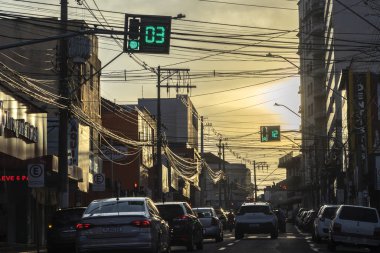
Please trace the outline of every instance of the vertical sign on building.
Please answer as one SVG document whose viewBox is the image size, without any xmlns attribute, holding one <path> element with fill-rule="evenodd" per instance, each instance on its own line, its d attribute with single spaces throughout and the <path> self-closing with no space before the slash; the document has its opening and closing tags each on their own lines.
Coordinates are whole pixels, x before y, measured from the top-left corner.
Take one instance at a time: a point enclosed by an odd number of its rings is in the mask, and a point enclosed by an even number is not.
<svg viewBox="0 0 380 253">
<path fill-rule="evenodd" d="M 75 119 L 70 119 L 69 123 L 68 132 L 68 143 L 69 141 L 68 149 L 69 147 L 68 154 L 68 165 L 71 166 L 78 166 L 78 135 L 79 125 L 77 120 Z"/>
<path fill-rule="evenodd" d="M 356 164 L 359 168 L 363 170 L 364 174 L 368 174 L 367 157 L 367 144 L 366 113 L 366 105 L 365 94 L 366 74 L 354 74 L 354 92 L 355 100 L 354 98 L 355 103 L 354 108 L 355 111 L 354 116 L 354 125 L 356 134 L 357 158 Z"/>
</svg>

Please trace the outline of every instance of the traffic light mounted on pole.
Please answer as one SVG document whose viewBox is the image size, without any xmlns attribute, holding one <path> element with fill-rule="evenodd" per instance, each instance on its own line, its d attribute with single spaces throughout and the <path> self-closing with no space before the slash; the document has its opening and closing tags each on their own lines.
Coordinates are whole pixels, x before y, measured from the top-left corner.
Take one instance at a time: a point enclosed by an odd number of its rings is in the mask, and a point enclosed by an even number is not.
<svg viewBox="0 0 380 253">
<path fill-rule="evenodd" d="M 260 138 L 261 142 L 265 142 L 280 141 L 281 139 L 281 137 L 280 126 L 261 126 L 260 129 Z"/>
<path fill-rule="evenodd" d="M 124 52 L 137 53 L 169 54 L 170 44 L 171 24 L 172 16 L 162 16 L 142 15 L 126 14 L 125 17 L 124 44 Z"/>
</svg>

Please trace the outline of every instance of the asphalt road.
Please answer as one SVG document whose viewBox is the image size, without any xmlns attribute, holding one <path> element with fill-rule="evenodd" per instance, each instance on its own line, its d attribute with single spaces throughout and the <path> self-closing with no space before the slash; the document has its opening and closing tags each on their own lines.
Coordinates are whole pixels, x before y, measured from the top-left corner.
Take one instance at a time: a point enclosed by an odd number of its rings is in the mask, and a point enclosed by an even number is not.
<svg viewBox="0 0 380 253">
<path fill-rule="evenodd" d="M 227 232 L 225 230 L 224 240 L 223 242 L 215 243 L 215 241 L 210 239 L 205 240 L 203 251 L 199 250 L 193 252 L 214 253 L 269 253 L 313 253 L 317 252 L 326 253 L 330 251 L 328 251 L 326 242 L 318 243 L 313 243 L 310 233 L 303 233 L 291 224 L 287 224 L 287 233 L 280 233 L 278 239 L 271 239 L 270 236 L 262 235 L 247 235 L 241 240 L 235 240 L 233 233 Z M 336 251 L 341 253 L 350 252 L 370 252 L 366 249 L 350 248 L 338 246 Z M 172 252 L 187 252 L 185 247 L 172 247 Z"/>
<path fill-rule="evenodd" d="M 318 243 L 319 244 L 313 242 L 310 234 L 301 232 L 300 230 L 291 224 L 287 224 L 287 233 L 280 233 L 278 239 L 271 239 L 270 236 L 262 235 L 247 235 L 241 240 L 235 240 L 233 233 L 225 231 L 224 240 L 223 242 L 215 243 L 215 240 L 207 239 L 204 242 L 204 249 L 195 251 L 193 252 L 204 253 L 280 253 L 314 253 L 318 252 L 323 253 L 329 253 L 326 242 Z M 337 248 L 337 252 L 341 253 L 362 252 L 369 252 L 368 249 L 362 248 L 350 248 L 339 246 Z M 0 253 L 35 253 L 37 250 L 27 249 L 8 249 L 0 248 Z M 171 251 L 174 253 L 187 252 L 185 247 L 174 246 Z M 47 249 L 43 249 L 39 252 L 45 253 Z"/>
</svg>

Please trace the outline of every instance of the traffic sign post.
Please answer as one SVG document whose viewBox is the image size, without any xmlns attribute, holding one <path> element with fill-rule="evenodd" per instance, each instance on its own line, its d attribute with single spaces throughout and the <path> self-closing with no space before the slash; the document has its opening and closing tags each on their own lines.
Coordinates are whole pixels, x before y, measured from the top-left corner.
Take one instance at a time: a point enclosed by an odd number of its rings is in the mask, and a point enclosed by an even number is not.
<svg viewBox="0 0 380 253">
<path fill-rule="evenodd" d="M 93 175 L 93 183 L 92 190 L 95 191 L 105 191 L 105 175 L 102 173 L 98 173 Z"/>
<path fill-rule="evenodd" d="M 44 164 L 29 164 L 28 167 L 28 186 L 32 188 L 43 187 L 44 187 L 44 179 L 45 175 L 44 170 Z"/>
</svg>

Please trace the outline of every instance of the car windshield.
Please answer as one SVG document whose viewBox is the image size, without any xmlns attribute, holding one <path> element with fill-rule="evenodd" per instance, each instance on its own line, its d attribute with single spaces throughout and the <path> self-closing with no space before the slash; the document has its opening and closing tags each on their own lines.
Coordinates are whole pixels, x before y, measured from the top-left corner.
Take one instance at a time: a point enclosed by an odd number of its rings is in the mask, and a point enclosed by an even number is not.
<svg viewBox="0 0 380 253">
<path fill-rule="evenodd" d="M 113 201 L 106 201 L 94 202 L 89 205 L 84 214 L 86 215 L 103 214 L 109 213 L 132 212 L 144 212 L 145 208 L 144 201 L 119 201 L 115 200 Z"/>
<path fill-rule="evenodd" d="M 251 213 L 267 213 L 271 210 L 269 210 L 269 206 L 259 205 L 253 205 L 249 206 L 242 206 L 239 211 L 240 214 Z"/>
<path fill-rule="evenodd" d="M 345 220 L 351 220 L 365 222 L 377 223 L 378 222 L 378 218 L 375 210 L 373 209 L 359 207 L 343 206 L 339 218 Z"/>
<path fill-rule="evenodd" d="M 52 219 L 52 222 L 54 226 L 58 227 L 63 226 L 76 224 L 81 218 L 83 214 L 84 210 L 84 208 L 82 209 L 62 210 L 57 211 L 54 215 Z"/>
<path fill-rule="evenodd" d="M 323 218 L 332 219 L 330 218 L 334 217 L 335 213 L 337 209 L 337 207 L 326 207 L 323 212 L 322 216 Z"/>
<path fill-rule="evenodd" d="M 183 208 L 179 205 L 173 205 L 167 204 L 169 205 L 156 205 L 163 219 L 168 220 L 172 220 L 172 219 L 180 216 L 185 214 Z"/>
</svg>

